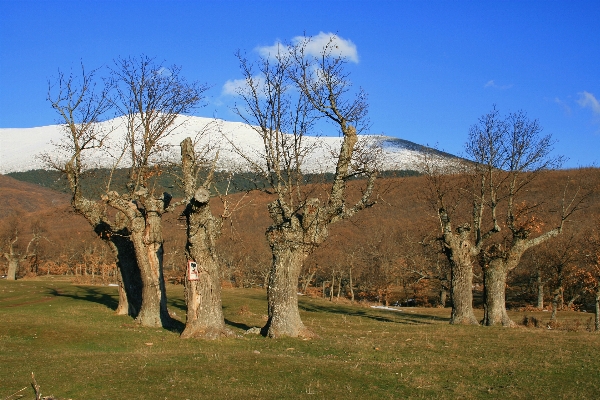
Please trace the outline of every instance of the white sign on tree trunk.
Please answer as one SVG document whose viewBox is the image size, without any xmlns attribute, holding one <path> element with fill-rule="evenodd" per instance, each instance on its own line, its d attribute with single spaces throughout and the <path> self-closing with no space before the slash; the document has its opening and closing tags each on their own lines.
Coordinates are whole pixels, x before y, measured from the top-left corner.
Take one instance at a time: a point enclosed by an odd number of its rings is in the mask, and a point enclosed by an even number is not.
<svg viewBox="0 0 600 400">
<path fill-rule="evenodd" d="M 195 281 L 199 280 L 199 276 L 197 267 L 197 263 L 189 259 L 188 264 L 188 280 L 191 281 Z"/>
</svg>

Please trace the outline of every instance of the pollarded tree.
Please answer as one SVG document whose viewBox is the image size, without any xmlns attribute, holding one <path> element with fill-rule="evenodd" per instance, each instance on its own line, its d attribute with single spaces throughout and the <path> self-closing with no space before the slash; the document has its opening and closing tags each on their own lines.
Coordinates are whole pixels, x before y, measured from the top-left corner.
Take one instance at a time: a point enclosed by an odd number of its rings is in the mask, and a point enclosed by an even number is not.
<svg viewBox="0 0 600 400">
<path fill-rule="evenodd" d="M 542 136 L 538 120 L 529 120 L 524 112 L 511 113 L 503 120 L 495 108 L 480 118 L 478 122 L 470 128 L 466 151 L 471 163 L 467 164 L 465 173 L 454 180 L 444 174 L 427 172 L 441 223 L 444 249 L 452 268 L 452 279 L 451 286 L 453 305 L 451 323 L 476 323 L 472 310 L 472 264 L 476 259 L 480 262 L 484 275 L 484 325 L 514 325 L 506 313 L 505 302 L 505 291 L 507 274 L 516 267 L 525 251 L 561 233 L 565 222 L 578 208 L 583 198 L 576 187 L 571 199 L 567 199 L 567 187 L 563 196 L 560 217 L 553 229 L 542 232 L 542 223 L 536 213 L 539 204 L 528 204 L 522 201 L 522 196 L 528 186 L 540 173 L 560 165 L 562 159 L 551 155 L 553 143 L 550 135 Z M 457 219 L 453 214 L 459 201 L 468 202 L 469 217 L 464 212 L 460 224 L 453 232 L 452 221 Z M 446 201 L 450 192 L 454 200 L 450 203 Z M 503 228 L 509 228 L 505 235 Z"/>
<path fill-rule="evenodd" d="M 122 58 L 115 61 L 111 80 L 116 92 L 114 104 L 118 112 L 125 117 L 125 135 L 123 155 L 130 169 L 127 192 L 121 193 L 109 189 L 102 199 L 107 204 L 120 212 L 126 219 L 142 281 L 142 304 L 136 320 L 145 326 L 168 326 L 171 320 L 167 310 L 165 286 L 162 267 L 163 257 L 162 215 L 173 209 L 170 196 L 167 192 L 157 193 L 152 178 L 161 174 L 160 166 L 168 149 L 167 137 L 182 124 L 182 116 L 196 108 L 203 98 L 203 94 L 209 87 L 193 82 L 189 84 L 181 74 L 181 68 L 177 66 L 166 68 L 151 58 L 144 56 L 137 58 Z"/>
<path fill-rule="evenodd" d="M 213 339 L 223 336 L 230 336 L 234 333 L 225 326 L 222 309 L 220 272 L 215 245 L 216 241 L 220 235 L 223 219 L 227 216 L 228 210 L 226 204 L 223 213 L 220 217 L 213 215 L 210 206 L 210 186 L 212 179 L 214 167 L 209 170 L 207 178 L 202 185 L 198 185 L 198 174 L 203 165 L 198 159 L 191 138 L 186 138 L 181 144 L 181 161 L 186 206 L 183 213 L 186 217 L 187 233 L 186 254 L 188 259 L 194 266 L 194 270 L 186 272 L 185 285 L 185 293 L 187 308 L 186 326 L 181 336 L 185 338 L 198 337 Z"/>
<path fill-rule="evenodd" d="M 310 337 L 314 334 L 303 325 L 298 308 L 298 279 L 305 259 L 327 238 L 329 225 L 352 215 L 370 205 L 375 175 L 374 169 L 368 171 L 354 163 L 360 159 L 355 152 L 367 110 L 366 95 L 361 90 L 353 97 L 349 94 L 350 82 L 344 69 L 346 60 L 334 53 L 336 37 L 332 37 L 319 56 L 311 56 L 307 50 L 310 38 L 292 46 L 278 46 L 278 53 L 260 57 L 255 65 L 238 53 L 245 84 L 238 92 L 245 106 L 235 108 L 236 113 L 250 125 L 262 139 L 264 146 L 261 162 L 256 161 L 239 149 L 254 170 L 264 178 L 275 198 L 267 207 L 273 224 L 267 229 L 266 236 L 273 255 L 267 290 L 268 304 L 268 321 L 261 332 L 269 337 L 292 336 Z M 326 191 L 327 197 L 323 200 L 314 192 L 324 190 L 322 186 L 304 187 L 304 160 L 314 148 L 309 136 L 318 118 L 326 118 L 338 128 L 342 136 L 340 147 L 332 157 L 336 165 L 333 183 Z M 346 182 L 352 177 L 365 172 L 368 178 L 362 197 L 351 206 L 347 206 Z"/>
<path fill-rule="evenodd" d="M 109 90 L 97 76 L 98 70 L 86 71 L 82 64 L 80 78 L 72 74 L 67 76 L 60 71 L 55 82 L 49 84 L 48 99 L 55 111 L 59 114 L 64 132 L 64 136 L 59 143 L 55 143 L 56 151 L 43 156 L 48 165 L 65 174 L 72 194 L 71 202 L 73 209 L 87 220 L 96 234 L 111 248 L 118 267 L 119 287 L 119 302 L 116 313 L 122 315 L 129 315 L 135 318 L 139 312 L 142 300 L 141 295 L 141 278 L 128 228 L 121 217 L 111 218 L 104 203 L 91 199 L 83 193 L 83 186 L 86 170 L 94 166 L 89 164 L 88 154 L 101 148 L 109 138 L 112 128 L 104 122 L 112 106 L 112 102 L 109 96 Z"/>
<path fill-rule="evenodd" d="M 62 163 L 54 157 L 47 157 L 59 169 L 67 174 L 73 195 L 72 203 L 77 211 L 86 217 L 97 233 L 111 244 L 116 254 L 124 283 L 131 300 L 139 301 L 139 307 L 136 311 L 136 321 L 145 326 L 167 326 L 171 322 L 166 305 L 166 296 L 162 268 L 163 250 L 162 215 L 172 209 L 171 196 L 166 193 L 156 193 L 153 178 L 161 174 L 160 166 L 168 149 L 165 139 L 186 119 L 182 116 L 195 108 L 202 100 L 207 86 L 187 82 L 176 65 L 168 69 L 147 56 L 136 58 L 122 58 L 115 61 L 107 86 L 95 95 L 93 77 L 84 73 L 81 85 L 74 87 L 72 79 L 58 79 L 58 93 L 50 98 L 54 107 L 64 119 L 67 135 L 59 146 L 68 161 Z M 120 193 L 112 188 L 110 178 L 100 202 L 84 197 L 81 186 L 81 179 L 86 168 L 84 156 L 95 149 L 103 150 L 109 157 L 114 151 L 113 170 L 125 166 L 129 168 L 129 178 L 125 190 Z M 124 121 L 122 126 L 112 129 L 100 121 L 111 109 L 124 117 L 112 121 Z M 116 217 L 111 221 L 106 205 L 117 210 Z M 129 286 L 124 271 L 132 272 Z M 119 148 L 110 147 L 108 142 L 119 143 Z M 118 132 L 125 132 L 121 137 L 113 137 Z M 116 94 L 109 97 L 109 91 Z"/>
<path fill-rule="evenodd" d="M 475 236 L 473 231 L 480 232 L 480 219 L 473 218 L 482 213 L 482 207 L 481 198 L 474 194 L 472 200 L 466 197 L 463 188 L 469 187 L 472 180 L 466 172 L 467 165 L 463 164 L 451 165 L 443 164 L 433 153 L 424 155 L 423 169 L 428 185 L 428 195 L 437 214 L 439 221 L 440 233 L 439 240 L 450 267 L 450 292 L 452 307 L 450 324 L 478 324 L 473 309 L 473 259 L 479 253 L 483 238 L 481 234 Z M 471 213 L 460 213 L 466 202 L 472 207 Z M 469 221 L 474 221 L 474 229 Z"/>
<path fill-rule="evenodd" d="M 509 114 L 504 120 L 495 120 L 493 128 L 498 135 L 490 136 L 486 125 L 479 124 L 472 127 L 467 145 L 467 152 L 475 163 L 475 171 L 481 182 L 479 187 L 482 193 L 487 193 L 488 223 L 497 238 L 489 238 L 479 256 L 484 276 L 484 325 L 497 325 L 510 326 L 514 325 L 506 313 L 505 297 L 507 273 L 517 267 L 525 251 L 546 241 L 562 233 L 565 221 L 577 210 L 585 197 L 579 194 L 579 188 L 575 187 L 572 194 L 567 184 L 562 199 L 562 207 L 559 218 L 553 228 L 543 231 L 543 224 L 537 212 L 539 208 L 538 204 L 529 204 L 521 199 L 525 190 L 538 175 L 561 164 L 561 158 L 552 156 L 553 144 L 551 135 L 541 135 L 542 129 L 537 120 L 530 120 L 524 112 L 521 111 Z M 508 228 L 507 234 L 501 235 L 502 226 Z M 503 221 L 499 218 L 502 212 L 504 216 Z"/>
</svg>

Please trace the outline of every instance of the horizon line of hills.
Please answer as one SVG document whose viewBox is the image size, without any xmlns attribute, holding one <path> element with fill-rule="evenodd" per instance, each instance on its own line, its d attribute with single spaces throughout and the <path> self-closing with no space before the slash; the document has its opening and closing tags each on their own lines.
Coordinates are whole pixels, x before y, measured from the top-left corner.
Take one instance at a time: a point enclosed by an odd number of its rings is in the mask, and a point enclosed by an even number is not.
<svg viewBox="0 0 600 400">
<path fill-rule="evenodd" d="M 250 172 L 239 172 L 233 173 L 225 171 L 214 171 L 214 184 L 211 188 L 212 195 L 221 194 L 231 194 L 255 190 L 269 190 L 268 181 L 261 175 Z M 63 193 L 71 194 L 68 183 L 62 172 L 54 170 L 35 169 L 21 172 L 9 172 L 4 175 L 20 181 L 34 184 Z M 168 167 L 166 172 L 156 177 L 151 178 L 151 187 L 158 193 L 166 192 L 175 197 L 183 197 L 183 189 L 179 181 L 180 167 Z M 85 171 L 82 187 L 84 194 L 89 197 L 98 199 L 105 190 L 111 171 L 107 168 L 98 168 Z M 128 191 L 127 184 L 129 180 L 129 168 L 118 168 L 112 174 L 111 189 L 124 193 Z M 330 172 L 321 173 L 303 174 L 303 184 L 333 183 L 334 174 Z M 414 170 L 384 170 L 377 175 L 381 178 L 406 177 L 420 176 L 421 172 Z M 356 180 L 365 179 L 364 175 L 350 178 Z"/>
</svg>

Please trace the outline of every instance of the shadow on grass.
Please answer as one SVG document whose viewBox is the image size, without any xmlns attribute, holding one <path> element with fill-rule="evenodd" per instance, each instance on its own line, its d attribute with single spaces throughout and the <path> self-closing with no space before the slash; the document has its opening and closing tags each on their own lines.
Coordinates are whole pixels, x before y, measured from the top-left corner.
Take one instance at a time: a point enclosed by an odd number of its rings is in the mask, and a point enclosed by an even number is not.
<svg viewBox="0 0 600 400">
<path fill-rule="evenodd" d="M 299 302 L 299 309 L 309 312 L 342 314 L 349 316 L 353 316 L 372 319 L 381 322 L 386 322 L 402 324 L 432 324 L 438 322 L 449 322 L 451 318 L 422 314 L 408 313 L 404 311 L 389 311 L 373 309 L 356 309 L 344 308 L 337 306 L 325 306 L 303 302 Z"/>
<path fill-rule="evenodd" d="M 96 303 L 101 304 L 114 311 L 116 311 L 118 304 L 118 300 L 115 296 L 102 292 L 95 288 L 91 287 L 81 287 L 77 286 L 78 291 L 75 294 L 71 293 L 64 293 L 56 289 L 52 288 L 48 289 L 50 295 L 57 297 L 66 297 L 78 300 L 82 300 Z M 80 296 L 80 291 L 84 291 L 86 293 Z"/>
<path fill-rule="evenodd" d="M 48 289 L 48 294 L 57 297 L 65 297 L 77 300 L 87 301 L 103 305 L 112 310 L 112 311 L 116 311 L 118 304 L 118 297 L 110 294 L 104 293 L 96 288 L 92 287 L 85 287 L 77 286 L 77 293 L 65 293 L 53 288 Z M 172 318 L 168 321 L 164 322 L 165 328 L 167 330 L 181 334 L 185 328 L 185 324 L 177 319 Z M 182 310 L 186 310 L 184 301 L 175 300 L 174 302 L 168 301 L 175 307 L 181 308 L 180 303 L 184 304 Z M 82 290 L 86 294 L 80 294 Z"/>
<path fill-rule="evenodd" d="M 245 324 L 232 321 L 225 318 L 224 320 L 227 325 L 244 330 L 245 331 L 253 327 Z"/>
</svg>

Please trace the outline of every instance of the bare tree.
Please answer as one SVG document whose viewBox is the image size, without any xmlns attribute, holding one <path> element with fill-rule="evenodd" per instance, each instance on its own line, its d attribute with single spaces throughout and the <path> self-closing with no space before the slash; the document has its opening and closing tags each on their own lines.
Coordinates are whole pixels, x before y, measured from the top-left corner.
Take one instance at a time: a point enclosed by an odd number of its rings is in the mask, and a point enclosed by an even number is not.
<svg viewBox="0 0 600 400">
<path fill-rule="evenodd" d="M 297 295 L 299 275 L 305 260 L 327 237 L 329 224 L 349 217 L 372 204 L 370 200 L 376 173 L 352 165 L 357 159 L 355 152 L 358 140 L 358 130 L 364 127 L 367 105 L 365 93 L 361 91 L 350 97 L 350 82 L 344 70 L 345 59 L 333 55 L 333 40 L 324 48 L 320 57 L 311 57 L 306 50 L 310 38 L 294 46 L 280 46 L 277 54 L 261 57 L 255 65 L 238 53 L 238 57 L 246 86 L 238 91 L 245 106 L 235 108 L 236 113 L 253 127 L 264 143 L 264 151 L 260 165 L 245 155 L 252 168 L 266 180 L 276 199 L 267 206 L 273 223 L 265 232 L 273 255 L 267 290 L 268 304 L 268 321 L 261 332 L 269 337 L 292 336 L 309 337 L 313 335 L 304 325 L 299 315 Z M 304 188 L 303 162 L 312 149 L 308 139 L 317 118 L 325 118 L 334 124 L 343 136 L 340 149 L 333 155 L 336 165 L 334 180 L 324 201 L 315 193 L 318 187 Z M 368 173 L 368 180 L 362 196 L 354 205 L 347 207 L 346 181 L 359 173 Z"/>
<path fill-rule="evenodd" d="M 186 254 L 193 271 L 187 271 L 185 280 L 187 312 L 186 326 L 181 336 L 185 338 L 194 337 L 200 337 L 212 339 L 222 336 L 232 336 L 233 332 L 225 326 L 221 300 L 221 284 L 219 266 L 215 245 L 216 241 L 220 235 L 223 221 L 229 211 L 227 205 L 220 217 L 213 215 L 210 206 L 210 186 L 213 177 L 214 165 L 209 171 L 207 177 L 202 185 L 198 185 L 198 173 L 202 166 L 196 155 L 191 138 L 186 138 L 181 144 L 182 167 L 186 207 L 183 213 L 187 222 L 187 235 Z"/>
<path fill-rule="evenodd" d="M 88 153 L 102 147 L 113 129 L 103 123 L 112 106 L 109 90 L 97 77 L 98 70 L 86 71 L 82 64 L 79 78 L 73 74 L 67 75 L 59 71 L 58 77 L 55 82 L 49 84 L 48 100 L 62 120 L 64 131 L 63 139 L 55 145 L 57 152 L 43 155 L 48 164 L 66 175 L 72 194 L 71 203 L 75 211 L 87 220 L 96 234 L 109 245 L 117 262 L 119 274 L 119 302 L 117 313 L 136 317 L 139 312 L 142 300 L 141 295 L 141 279 L 132 242 L 129 237 L 129 230 L 120 214 L 111 219 L 104 203 L 93 200 L 84 194 L 82 189 L 86 169 L 90 167 L 86 162 Z"/>
<path fill-rule="evenodd" d="M 499 132 L 499 136 L 489 136 L 486 130 L 477 125 L 472 127 L 466 152 L 475 160 L 481 182 L 482 191 L 489 193 L 489 200 L 488 204 L 492 228 L 489 232 L 500 233 L 501 225 L 499 220 L 500 204 L 504 207 L 505 218 L 504 224 L 510 232 L 501 239 L 489 242 L 481 253 L 481 264 L 484 274 L 484 325 L 501 324 L 506 327 L 514 325 L 506 313 L 505 298 L 506 279 L 509 272 L 518 266 L 524 252 L 562 233 L 565 221 L 578 209 L 584 197 L 579 194 L 580 188 L 576 187 L 571 191 L 569 185 L 565 187 L 560 215 L 554 228 L 542 232 L 542 223 L 536 212 L 539 208 L 539 204 L 528 204 L 520 200 L 525 188 L 542 172 L 560 166 L 563 158 L 550 155 L 554 146 L 551 135 L 541 135 L 542 129 L 537 120 L 530 120 L 524 112 L 511 113 L 504 121 L 495 121 L 494 130 Z"/>
<path fill-rule="evenodd" d="M 466 165 L 455 166 L 442 164 L 433 155 L 425 153 L 423 167 L 428 184 L 429 196 L 439 219 L 440 233 L 440 240 L 443 252 L 447 258 L 450 266 L 450 293 L 452 304 L 450 324 L 478 324 L 473 309 L 473 296 L 472 292 L 473 280 L 473 259 L 478 253 L 481 247 L 476 245 L 472 232 L 471 223 L 459 223 L 455 225 L 455 220 L 461 221 L 470 220 L 459 212 L 466 199 L 461 188 L 468 186 L 469 181 L 465 172 Z M 473 199 L 472 206 L 473 216 L 480 214 L 481 204 Z"/>
<path fill-rule="evenodd" d="M 129 301 L 128 310 L 143 326 L 167 326 L 171 322 L 166 305 L 166 296 L 162 269 L 163 245 L 161 216 L 175 206 L 168 193 L 158 193 L 153 178 L 160 174 L 160 165 L 168 148 L 165 139 L 186 119 L 181 116 L 194 109 L 201 101 L 207 86 L 187 82 L 180 74 L 181 69 L 176 66 L 167 68 L 150 57 L 142 56 L 138 58 L 122 58 L 115 61 L 110 77 L 100 91 L 95 91 L 95 70 L 88 74 L 82 68 L 82 77 L 78 82 L 72 77 L 66 78 L 60 73 L 54 93 L 50 92 L 49 99 L 65 123 L 66 139 L 57 145 L 66 157 L 66 162 L 51 156 L 46 157 L 52 165 L 66 174 L 73 194 L 72 203 L 76 211 L 88 220 L 98 235 L 110 244 L 117 258 L 125 293 Z M 114 157 L 113 171 L 125 164 L 129 169 L 129 179 L 124 192 L 120 193 L 111 187 L 111 173 L 100 201 L 94 201 L 84 196 L 80 182 L 87 167 L 84 156 L 97 148 Z M 123 116 L 125 134 L 120 139 L 121 149 L 112 155 L 108 143 L 116 131 L 102 121 L 111 109 Z M 107 205 L 118 211 L 114 220 L 109 217 Z M 122 313 L 124 301 L 121 295 L 120 310 Z"/>
<path fill-rule="evenodd" d="M 484 291 L 485 311 L 483 323 L 487 325 L 501 324 L 507 326 L 514 325 L 506 313 L 505 302 L 505 292 L 507 273 L 517 267 L 524 251 L 562 233 L 565 222 L 579 207 L 585 196 L 581 196 L 577 187 L 572 190 L 567 184 L 562 199 L 562 209 L 555 228 L 542 232 L 540 220 L 536 213 L 540 204 L 528 204 L 521 201 L 523 192 L 539 174 L 560 165 L 563 159 L 551 155 L 553 143 L 550 135 L 542 136 L 538 120 L 529 120 L 524 112 L 511 113 L 503 120 L 495 107 L 470 128 L 466 151 L 471 163 L 466 164 L 465 172 L 452 177 L 442 171 L 436 170 L 435 163 L 427 163 L 426 173 L 430 183 L 431 197 L 435 199 L 442 230 L 442 242 L 452 270 L 451 289 L 453 305 L 451 323 L 477 323 L 472 310 L 472 267 L 475 260 L 479 261 L 484 273 Z M 469 210 L 458 217 L 459 202 L 469 203 Z M 452 221 L 457 219 L 463 223 L 453 230 Z M 503 227 L 509 228 L 507 233 L 503 233 Z"/>
<path fill-rule="evenodd" d="M 43 236 L 43 230 L 39 223 L 34 223 L 31 230 L 31 238 L 24 249 L 19 246 L 19 240 L 22 236 L 21 229 L 19 222 L 19 216 L 14 216 L 5 221 L 5 229 L 0 240 L 0 245 L 5 248 L 4 252 L 0 253 L 8 262 L 7 275 L 6 280 L 16 280 L 18 274 L 20 263 L 25 261 L 30 258 L 35 257 L 37 253 L 37 244 Z"/>
</svg>

